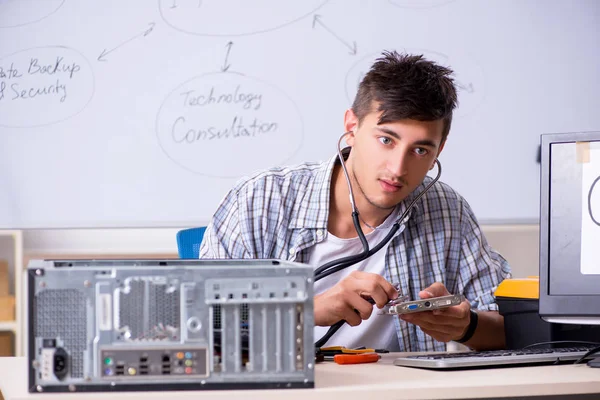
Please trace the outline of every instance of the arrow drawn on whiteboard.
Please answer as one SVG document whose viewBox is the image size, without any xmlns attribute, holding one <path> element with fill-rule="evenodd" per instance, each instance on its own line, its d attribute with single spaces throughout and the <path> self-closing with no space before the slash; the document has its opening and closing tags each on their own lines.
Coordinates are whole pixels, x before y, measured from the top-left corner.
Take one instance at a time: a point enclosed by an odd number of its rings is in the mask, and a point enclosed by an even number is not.
<svg viewBox="0 0 600 400">
<path fill-rule="evenodd" d="M 468 93 L 472 93 L 475 91 L 472 83 L 465 84 L 459 81 L 456 82 L 456 83 L 459 89 L 467 92 Z"/>
<path fill-rule="evenodd" d="M 154 22 L 150 22 L 152 23 L 149 23 L 149 28 L 146 29 L 142 32 L 128 39 L 117 46 L 109 50 L 105 49 L 102 52 L 98 57 L 97 60 L 100 61 L 107 61 L 104 57 L 109 54 L 113 52 L 126 44 L 140 37 L 145 37 L 150 34 L 153 30 L 156 24 Z"/>
<path fill-rule="evenodd" d="M 226 72 L 230 67 L 230 65 L 228 62 L 228 60 L 232 45 L 233 45 L 233 42 L 229 41 L 226 46 L 227 50 L 225 58 L 225 60 L 221 69 L 222 72 Z"/>
<path fill-rule="evenodd" d="M 320 25 L 339 41 L 346 46 L 349 50 L 349 54 L 354 55 L 358 54 L 357 53 L 357 46 L 356 41 L 353 41 L 351 45 L 334 32 L 322 22 L 321 17 L 320 15 L 316 14 L 315 14 L 313 18 L 313 30 L 318 23 Z"/>
</svg>

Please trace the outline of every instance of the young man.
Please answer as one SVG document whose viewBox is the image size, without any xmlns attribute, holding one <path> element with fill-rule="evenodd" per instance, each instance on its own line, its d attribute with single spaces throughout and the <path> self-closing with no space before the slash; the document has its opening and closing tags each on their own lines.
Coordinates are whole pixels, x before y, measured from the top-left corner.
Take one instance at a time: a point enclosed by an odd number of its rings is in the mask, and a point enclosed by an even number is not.
<svg viewBox="0 0 600 400">
<path fill-rule="evenodd" d="M 493 290 L 505 278 L 510 276 L 510 268 L 504 259 L 489 247 L 467 202 L 445 183 L 437 182 L 407 211 L 409 204 L 432 180 L 425 174 L 434 167 L 448 135 L 457 97 L 450 70 L 417 56 L 386 52 L 374 64 L 361 83 L 352 108 L 346 112 L 344 120 L 347 146 L 343 155 L 362 229 L 371 248 L 376 247 L 404 212 L 408 212 L 395 236 L 380 250 L 365 260 L 314 283 L 315 340 L 321 338 L 330 326 L 341 320 L 348 322 L 328 340 L 327 345 L 360 346 L 388 349 L 392 351 L 421 351 L 444 350 L 447 342 L 455 340 L 475 349 L 503 348 L 504 344 L 504 324 L 493 298 Z M 200 258 L 276 258 L 308 263 L 316 269 L 327 262 L 361 252 L 363 247 L 353 224 L 349 187 L 338 157 L 334 156 L 325 164 L 307 163 L 291 168 L 274 168 L 240 182 L 224 199 L 208 227 L 200 251 Z M 399 295 L 393 283 L 398 284 L 402 295 L 411 299 L 435 297 L 450 294 L 463 294 L 466 300 L 459 305 L 442 310 L 410 314 L 399 317 L 377 314 L 369 299 L 379 308 Z"/>
</svg>

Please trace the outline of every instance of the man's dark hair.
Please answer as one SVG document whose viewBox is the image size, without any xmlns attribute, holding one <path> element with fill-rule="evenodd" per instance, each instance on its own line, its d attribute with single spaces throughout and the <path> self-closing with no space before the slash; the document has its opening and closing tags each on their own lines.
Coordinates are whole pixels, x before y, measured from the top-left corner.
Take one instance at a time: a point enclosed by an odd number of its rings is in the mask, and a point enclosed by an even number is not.
<svg viewBox="0 0 600 400">
<path fill-rule="evenodd" d="M 374 104 L 379 104 L 376 111 L 383 112 L 377 124 L 392 122 L 404 119 L 411 119 L 423 121 L 444 120 L 443 141 L 448 136 L 452 119 L 453 110 L 457 104 L 457 94 L 452 75 L 452 70 L 427 60 L 421 55 L 410 55 L 385 51 L 381 57 L 377 59 L 359 85 L 358 92 L 352 105 L 352 109 L 358 118 L 360 124 L 365 116 L 373 111 Z"/>
</svg>

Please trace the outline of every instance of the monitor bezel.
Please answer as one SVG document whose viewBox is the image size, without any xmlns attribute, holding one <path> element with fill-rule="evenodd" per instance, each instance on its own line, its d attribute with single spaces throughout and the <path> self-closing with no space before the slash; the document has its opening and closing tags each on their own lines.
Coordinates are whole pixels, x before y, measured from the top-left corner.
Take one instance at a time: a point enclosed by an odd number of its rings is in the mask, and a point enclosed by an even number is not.
<svg viewBox="0 0 600 400">
<path fill-rule="evenodd" d="M 550 246 L 550 202 L 551 178 L 550 173 L 551 161 L 551 145 L 559 143 L 570 143 L 594 141 L 600 141 L 600 131 L 589 131 L 587 132 L 552 133 L 541 134 L 540 207 L 539 237 L 540 241 L 539 254 L 539 276 L 540 282 L 539 305 L 539 314 L 541 318 L 553 322 L 567 322 L 596 324 L 600 323 L 600 295 L 550 295 L 550 266 L 549 262 Z"/>
</svg>

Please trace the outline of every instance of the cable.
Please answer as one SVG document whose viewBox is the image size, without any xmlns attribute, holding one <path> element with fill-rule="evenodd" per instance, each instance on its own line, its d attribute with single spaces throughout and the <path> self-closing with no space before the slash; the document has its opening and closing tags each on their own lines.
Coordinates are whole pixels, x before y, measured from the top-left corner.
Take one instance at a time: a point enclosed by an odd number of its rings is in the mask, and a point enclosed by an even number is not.
<svg viewBox="0 0 600 400">
<path fill-rule="evenodd" d="M 346 321 L 345 320 L 341 320 L 336 323 L 336 324 L 332 325 L 324 336 L 316 342 L 315 343 L 315 347 L 319 348 L 323 346 L 341 327 L 342 325 L 346 323 Z"/>
<path fill-rule="evenodd" d="M 600 352 L 600 346 L 599 346 L 592 349 L 586 353 L 580 358 L 576 361 L 575 360 L 574 364 L 579 364 L 583 362 L 586 358 L 596 353 Z"/>
<path fill-rule="evenodd" d="M 587 341 L 571 340 L 563 340 L 559 341 L 551 341 L 534 343 L 523 347 L 522 349 L 526 349 L 530 348 L 544 345 L 563 344 L 579 344 L 596 345 L 600 345 L 600 343 L 598 342 Z"/>
<path fill-rule="evenodd" d="M 399 223 L 396 222 L 392 227 L 389 232 L 384 239 L 373 248 L 364 253 L 355 256 L 351 256 L 352 260 L 342 264 L 332 266 L 327 270 L 318 274 L 319 275 L 315 277 L 315 281 L 322 279 L 334 273 L 344 269 L 356 263 L 364 260 L 374 254 L 386 245 L 396 233 L 400 227 Z M 354 259 L 356 256 L 356 260 Z"/>
<path fill-rule="evenodd" d="M 352 211 L 352 217 L 356 230 L 361 241 L 363 246 L 363 251 L 357 255 L 353 255 L 334 260 L 323 265 L 319 267 L 315 270 L 315 282 L 323 278 L 328 275 L 321 276 L 322 272 L 327 270 L 329 268 L 345 263 L 351 263 L 351 265 L 359 261 L 359 258 L 369 253 L 369 246 L 365 236 L 361 228 L 360 229 L 360 224 L 357 211 Z"/>
<path fill-rule="evenodd" d="M 324 336 L 316 342 L 315 343 L 315 347 L 318 348 L 322 347 L 346 322 L 345 320 L 341 320 L 331 326 Z M 371 298 L 370 298 L 366 300 L 371 304 L 375 304 L 375 301 Z"/>
</svg>

